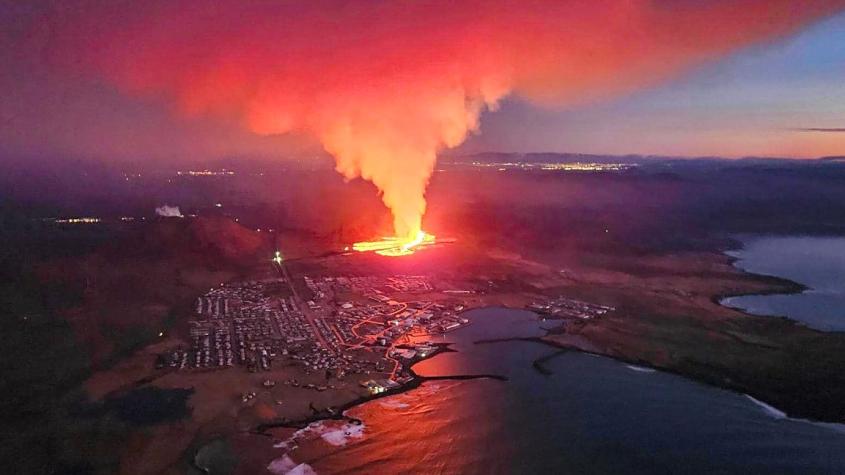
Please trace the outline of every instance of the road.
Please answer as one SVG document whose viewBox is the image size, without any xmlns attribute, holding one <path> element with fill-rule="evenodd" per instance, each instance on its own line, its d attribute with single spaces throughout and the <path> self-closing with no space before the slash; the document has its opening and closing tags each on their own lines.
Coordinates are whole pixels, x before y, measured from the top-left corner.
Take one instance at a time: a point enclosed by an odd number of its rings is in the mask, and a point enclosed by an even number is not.
<svg viewBox="0 0 845 475">
<path fill-rule="evenodd" d="M 285 261 L 279 262 L 273 262 L 280 274 L 287 282 L 293 296 L 301 312 L 311 326 L 321 345 L 336 355 L 341 351 L 329 343 L 322 334 L 319 328 L 314 320 L 315 316 L 313 312 L 305 303 L 296 290 L 289 272 L 285 265 Z M 367 319 L 356 324 L 351 327 L 352 333 L 357 337 L 363 340 L 355 345 L 343 343 L 343 339 L 330 324 L 329 327 L 334 332 L 341 344 L 352 349 L 357 349 L 364 348 L 363 343 L 366 341 L 374 342 L 380 336 L 390 329 L 390 327 L 386 327 L 374 335 L 368 335 L 363 337 L 357 333 L 357 328 L 364 323 L 371 323 L 379 325 L 383 325 L 385 323 Z M 394 340 L 384 353 L 384 358 L 392 362 L 394 366 L 390 372 L 389 379 L 395 379 L 402 366 L 400 361 L 390 355 L 399 341 L 405 339 L 406 334 Z M 387 316 L 394 316 L 409 308 L 408 304 L 404 302 L 399 302 L 399 308 L 387 314 Z"/>
<path fill-rule="evenodd" d="M 273 262 L 282 277 L 286 280 L 299 309 L 308 322 L 322 347 L 337 355 L 337 350 L 325 339 L 315 321 L 315 317 L 312 311 L 301 297 L 294 286 L 293 281 L 283 259 L 281 262 Z"/>
</svg>

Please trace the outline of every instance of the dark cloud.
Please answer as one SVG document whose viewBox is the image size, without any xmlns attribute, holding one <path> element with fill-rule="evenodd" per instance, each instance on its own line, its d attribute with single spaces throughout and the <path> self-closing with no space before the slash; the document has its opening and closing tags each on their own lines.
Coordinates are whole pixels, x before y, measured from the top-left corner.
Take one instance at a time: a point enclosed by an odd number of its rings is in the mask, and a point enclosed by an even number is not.
<svg viewBox="0 0 845 475">
<path fill-rule="evenodd" d="M 792 130 L 804 132 L 815 132 L 834 133 L 838 133 L 845 132 L 845 128 L 825 128 L 814 127 L 810 128 L 797 128 Z"/>
</svg>

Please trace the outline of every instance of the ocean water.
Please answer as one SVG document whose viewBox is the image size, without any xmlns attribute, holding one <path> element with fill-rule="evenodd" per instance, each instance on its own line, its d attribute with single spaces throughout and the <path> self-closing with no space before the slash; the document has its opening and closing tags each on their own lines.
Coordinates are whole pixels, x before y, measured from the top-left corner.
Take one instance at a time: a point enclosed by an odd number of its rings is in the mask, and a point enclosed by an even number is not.
<svg viewBox="0 0 845 475">
<path fill-rule="evenodd" d="M 477 344 L 477 340 L 542 334 L 535 316 L 528 312 L 500 309 L 482 309 L 467 313 L 473 324 L 446 336 L 458 352 L 443 353 L 414 367 L 419 374 L 431 376 L 492 373 L 508 376 L 507 382 L 489 379 L 429 381 L 416 390 L 360 405 L 347 413 L 364 421 L 363 431 L 352 433 L 342 444 L 330 445 L 317 439 L 320 450 L 309 449 L 308 443 L 289 453 L 280 450 L 279 460 L 320 474 L 349 473 L 543 474 L 550 473 L 845 473 L 845 433 L 842 426 L 826 426 L 793 420 L 741 394 L 732 393 L 661 372 L 650 372 L 609 359 L 576 352 L 563 352 L 544 363 L 553 373 L 545 376 L 532 367 L 532 361 L 558 350 L 538 343 L 523 341 Z"/>
<path fill-rule="evenodd" d="M 845 331 L 845 237 L 819 237 L 794 236 L 790 237 L 763 237 L 747 238 L 743 240 L 743 249 L 728 253 L 738 259 L 734 265 L 746 271 L 790 279 L 810 288 L 801 294 L 776 295 L 754 295 L 731 297 L 722 300 L 722 304 L 758 315 L 784 316 L 799 321 L 812 328 L 827 331 Z"/>
<path fill-rule="evenodd" d="M 136 427 L 142 427 L 167 422 L 175 422 L 190 416 L 188 401 L 193 393 L 192 389 L 168 389 L 149 386 L 133 389 L 119 396 L 106 398 L 102 403 L 90 403 L 84 408 L 82 413 L 94 417 L 104 417 L 106 413 L 112 412 L 119 420 Z"/>
</svg>

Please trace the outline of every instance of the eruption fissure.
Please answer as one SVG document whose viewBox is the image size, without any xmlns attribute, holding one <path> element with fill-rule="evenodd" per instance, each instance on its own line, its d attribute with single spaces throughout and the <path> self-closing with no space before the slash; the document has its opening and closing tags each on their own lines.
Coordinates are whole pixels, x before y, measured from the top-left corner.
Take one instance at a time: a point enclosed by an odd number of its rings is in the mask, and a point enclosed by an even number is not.
<svg viewBox="0 0 845 475">
<path fill-rule="evenodd" d="M 353 250 L 360 252 L 374 252 L 380 255 L 392 257 L 404 256 L 414 253 L 418 248 L 434 244 L 436 243 L 436 237 L 421 230 L 419 230 L 414 238 L 409 239 L 398 237 L 384 237 L 379 240 L 371 241 L 358 242 L 353 245 Z"/>
</svg>

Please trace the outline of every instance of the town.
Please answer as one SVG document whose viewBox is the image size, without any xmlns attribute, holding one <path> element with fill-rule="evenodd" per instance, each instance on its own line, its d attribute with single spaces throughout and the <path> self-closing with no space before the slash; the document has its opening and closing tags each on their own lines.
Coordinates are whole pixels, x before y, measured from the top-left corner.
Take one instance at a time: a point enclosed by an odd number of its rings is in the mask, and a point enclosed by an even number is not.
<svg viewBox="0 0 845 475">
<path fill-rule="evenodd" d="M 469 321 L 458 314 L 466 308 L 464 304 L 446 305 L 424 298 L 436 292 L 426 277 L 401 275 L 378 277 L 371 276 L 303 277 L 298 280 L 290 279 L 282 277 L 222 284 L 196 299 L 189 325 L 190 347 L 180 347 L 158 357 L 157 366 L 186 371 L 209 371 L 240 367 L 250 372 L 270 372 L 274 366 L 293 364 L 301 366 L 307 374 L 325 374 L 326 385 L 307 384 L 308 388 L 320 391 L 332 388 L 330 378 L 358 377 L 360 384 L 373 394 L 384 392 L 411 380 L 410 365 L 437 352 L 438 346 L 431 343 L 432 338 L 468 325 Z M 300 382 L 289 378 L 284 384 L 299 386 Z M 264 386 L 272 387 L 277 381 L 266 379 Z M 251 398 L 251 393 L 245 393 L 244 402 Z"/>
<path fill-rule="evenodd" d="M 578 320 L 589 320 L 600 317 L 616 309 L 610 306 L 591 303 L 564 297 L 560 297 L 544 302 L 535 302 L 530 304 L 527 308 L 542 315 L 546 318 L 560 319 L 565 320 L 573 319 Z"/>
</svg>

